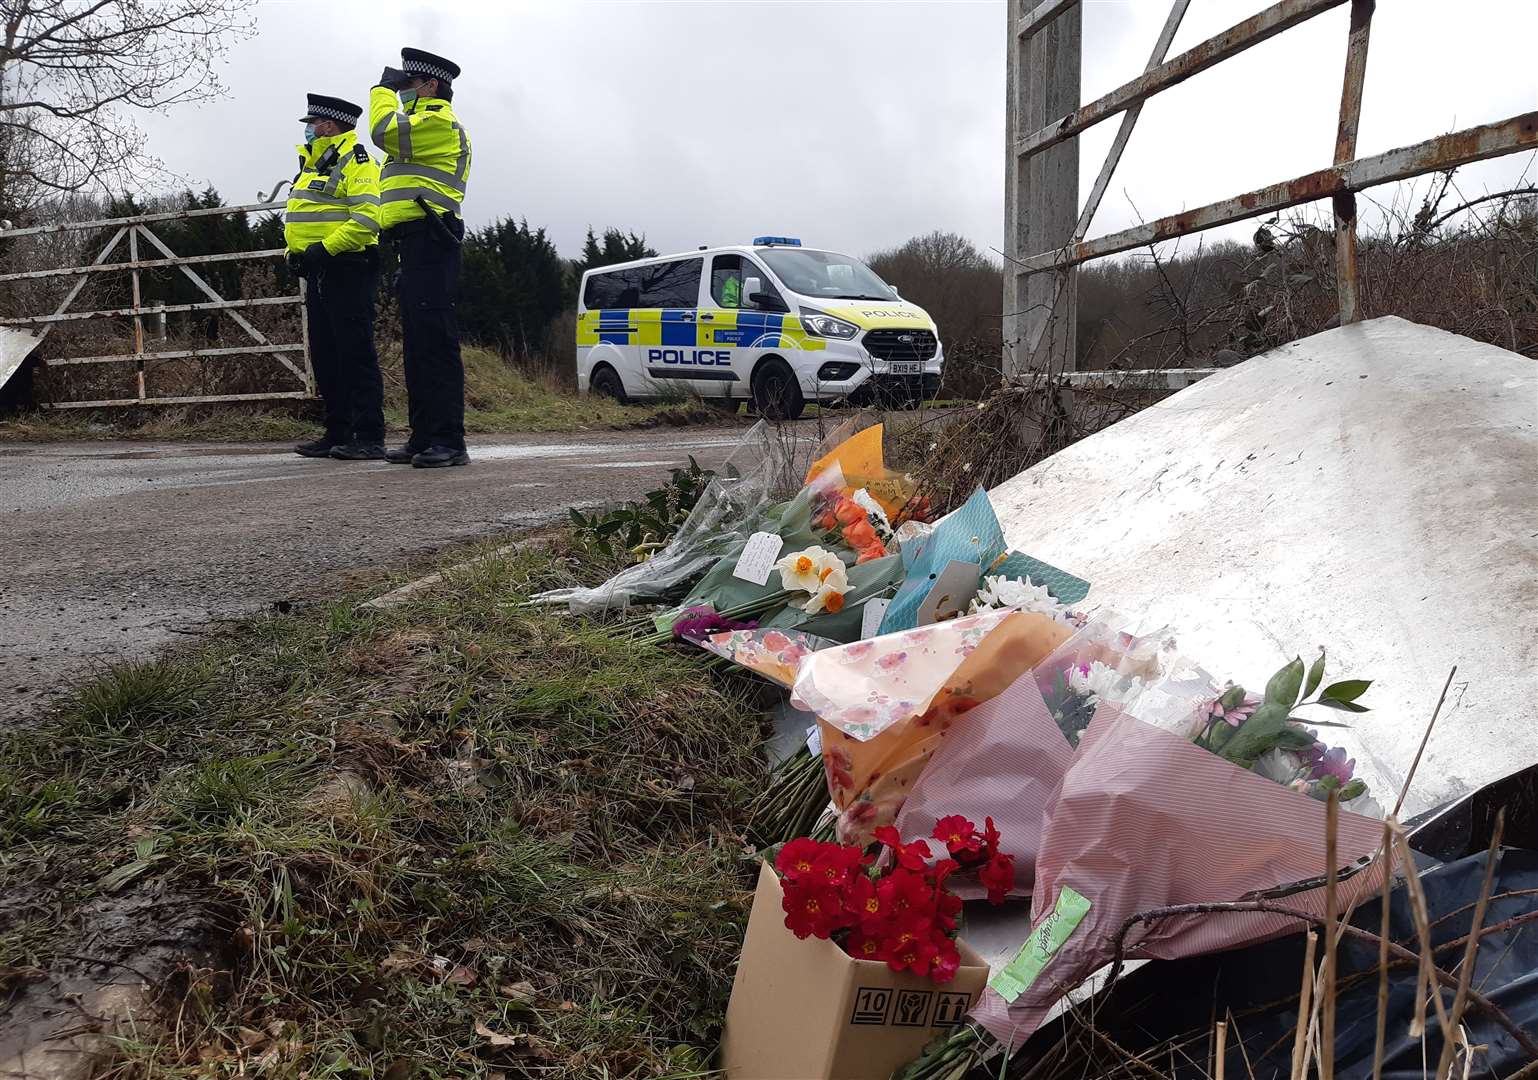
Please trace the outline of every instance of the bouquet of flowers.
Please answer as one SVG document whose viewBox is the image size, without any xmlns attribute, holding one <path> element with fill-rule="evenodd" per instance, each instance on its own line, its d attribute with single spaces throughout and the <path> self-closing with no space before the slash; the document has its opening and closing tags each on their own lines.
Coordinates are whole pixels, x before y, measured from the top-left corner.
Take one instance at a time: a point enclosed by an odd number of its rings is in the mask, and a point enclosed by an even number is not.
<svg viewBox="0 0 1538 1080">
<path fill-rule="evenodd" d="M 1013 1049 L 1034 1032 L 1055 1002 L 1121 951 L 1128 958 L 1176 958 L 1258 942 L 1297 929 L 1293 918 L 1259 911 L 1207 915 L 1181 914 L 1131 925 L 1130 916 L 1169 907 L 1284 896 L 1288 905 L 1318 916 L 1323 913 L 1327 807 L 1311 794 L 1345 789 L 1343 755 L 1318 747 L 1314 735 L 1291 714 L 1310 705 L 1355 712 L 1366 681 L 1353 680 L 1322 686 L 1323 656 L 1311 668 L 1296 659 L 1274 675 L 1258 699 L 1235 686 L 1219 690 L 1204 673 L 1175 659 L 1132 700 L 1098 704 L 1045 817 L 1036 858 L 1031 932 L 1013 961 L 997 972 L 973 1015 L 998 1040 Z M 1340 813 L 1336 841 L 1340 904 L 1347 906 L 1381 887 L 1382 866 L 1366 861 L 1381 843 L 1382 821 L 1359 813 Z M 1296 755 L 1296 768 L 1270 772 L 1258 766 L 1277 752 Z M 1149 851 L 1158 851 L 1158 873 L 1149 873 Z"/>
<path fill-rule="evenodd" d="M 1082 600 L 1089 590 L 1088 583 L 1029 556 L 1008 550 L 998 519 L 986 491 L 980 488 L 961 506 L 911 543 L 903 543 L 903 579 L 882 620 L 881 633 L 891 633 L 918 626 L 926 609 L 937 619 L 1007 607 L 1042 611 L 1066 623 L 1073 621 L 1065 606 Z M 961 583 L 951 576 L 952 564 L 960 564 Z M 946 596 L 936 596 L 935 589 L 943 587 Z"/>
<path fill-rule="evenodd" d="M 878 827 L 892 824 L 914 784 L 958 718 L 998 695 L 1071 636 L 1068 628 L 1042 614 L 992 611 L 820 651 L 805 659 L 796 678 L 792 703 L 817 715 L 828 788 L 838 812 L 837 834 L 844 841 L 866 843 Z"/>
<path fill-rule="evenodd" d="M 1050 809 L 1072 760 L 1079 733 L 1099 708 L 1116 705 L 1156 671 L 1157 640 L 1115 631 L 1104 617 L 1088 624 L 1029 671 L 1021 672 L 1001 694 L 969 711 L 964 720 L 953 727 L 914 782 L 895 822 L 903 836 L 924 835 L 947 813 L 996 814 L 1011 836 L 1008 851 L 1022 869 L 1015 885 L 1020 893 L 1031 892 L 1044 813 Z M 1056 709 L 1045 699 L 1051 687 L 1063 687 Z M 1093 670 L 1096 682 L 1092 688 L 1084 671 Z"/>
<path fill-rule="evenodd" d="M 935 858 L 926 839 L 904 844 L 891 826 L 876 831 L 875 839 L 882 849 L 882 858 L 860 846 L 823 842 L 805 838 L 792 840 L 780 850 L 774 865 L 782 879 L 785 925 L 799 938 L 814 937 L 831 940 L 857 959 L 884 962 L 894 971 L 908 970 L 941 984 L 951 981 L 962 961 L 955 942 L 963 900 L 947 886 L 952 875 L 974 873 L 983 881 L 992 903 L 1001 903 L 1011 887 L 1014 873 L 1011 857 L 999 851 L 1000 835 L 989 818 L 983 831 L 961 816 L 948 816 L 932 834 L 944 847 L 945 856 Z"/>
</svg>

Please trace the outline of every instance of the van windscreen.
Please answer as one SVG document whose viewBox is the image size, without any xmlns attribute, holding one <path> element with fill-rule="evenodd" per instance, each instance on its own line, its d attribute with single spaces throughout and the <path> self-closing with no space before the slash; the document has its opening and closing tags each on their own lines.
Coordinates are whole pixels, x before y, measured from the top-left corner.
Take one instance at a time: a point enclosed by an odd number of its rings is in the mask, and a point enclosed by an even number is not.
<svg viewBox="0 0 1538 1080">
<path fill-rule="evenodd" d="M 768 248 L 755 251 L 790 290 L 803 295 L 834 299 L 897 300 L 898 296 L 879 276 L 860 260 L 831 252 L 794 248 Z"/>
</svg>

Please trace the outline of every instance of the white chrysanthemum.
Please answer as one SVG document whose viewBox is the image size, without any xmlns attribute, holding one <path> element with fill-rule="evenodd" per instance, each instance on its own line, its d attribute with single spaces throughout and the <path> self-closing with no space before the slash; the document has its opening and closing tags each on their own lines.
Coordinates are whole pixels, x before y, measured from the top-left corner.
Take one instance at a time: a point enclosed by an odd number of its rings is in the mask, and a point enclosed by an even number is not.
<svg viewBox="0 0 1538 1080">
<path fill-rule="evenodd" d="M 775 565 L 780 572 L 782 587 L 788 591 L 800 591 L 816 594 L 831 573 L 844 574 L 843 563 L 836 554 L 814 545 L 798 552 L 794 552 L 780 559 Z"/>
<path fill-rule="evenodd" d="M 1097 660 L 1086 669 L 1076 665 L 1069 669 L 1068 680 L 1070 688 L 1079 694 L 1088 695 L 1098 703 L 1123 704 L 1140 696 L 1143 691 L 1143 678 L 1134 676 L 1124 676 L 1115 669 Z"/>
<path fill-rule="evenodd" d="M 1024 578 L 1009 578 L 1001 576 L 990 576 L 985 578 L 976 598 L 972 602 L 969 613 L 974 614 L 984 611 L 1011 608 L 1047 615 L 1056 621 L 1067 624 L 1071 622 L 1071 614 L 1068 609 L 1057 601 L 1044 586 L 1037 585 Z"/>
</svg>

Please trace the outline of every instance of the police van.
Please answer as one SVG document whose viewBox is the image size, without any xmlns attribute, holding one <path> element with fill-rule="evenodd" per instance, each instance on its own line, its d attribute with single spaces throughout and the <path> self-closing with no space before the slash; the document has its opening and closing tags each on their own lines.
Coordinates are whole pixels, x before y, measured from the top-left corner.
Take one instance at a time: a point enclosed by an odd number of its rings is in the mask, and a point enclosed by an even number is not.
<svg viewBox="0 0 1538 1080">
<path fill-rule="evenodd" d="M 718 247 L 587 270 L 581 281 L 576 328 L 578 390 L 626 401 L 665 397 L 684 391 L 729 409 L 744 401 L 768 418 L 795 419 L 809 402 L 896 403 L 910 407 L 938 392 L 944 360 L 936 326 L 926 312 L 906 301 L 858 258 L 803 246 L 792 237 L 757 237 L 751 245 Z"/>
</svg>

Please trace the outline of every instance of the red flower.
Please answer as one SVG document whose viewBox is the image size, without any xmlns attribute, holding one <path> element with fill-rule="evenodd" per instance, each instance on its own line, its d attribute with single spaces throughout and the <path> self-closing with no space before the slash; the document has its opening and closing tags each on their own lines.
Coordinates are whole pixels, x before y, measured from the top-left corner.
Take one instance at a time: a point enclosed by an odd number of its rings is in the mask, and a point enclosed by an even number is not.
<svg viewBox="0 0 1538 1080">
<path fill-rule="evenodd" d="M 985 854 L 990 858 L 997 854 L 1001 835 L 995 826 L 992 818 L 988 815 L 985 819 L 984 848 Z"/>
<path fill-rule="evenodd" d="M 787 916 L 785 922 L 787 927 L 801 940 L 811 935 L 825 940 L 840 924 L 845 913 L 837 893 L 829 889 L 793 887 L 786 891 L 782 904 Z"/>
<path fill-rule="evenodd" d="M 938 954 L 934 960 L 930 975 L 931 980 L 936 983 L 945 983 L 952 980 L 959 969 L 961 958 L 954 942 L 948 936 L 935 939 Z"/>
<path fill-rule="evenodd" d="M 862 855 L 860 849 L 848 846 L 824 844 L 814 863 L 812 875 L 819 885 L 837 889 L 846 885 L 850 880 L 851 874 L 857 872 L 861 865 Z"/>
<path fill-rule="evenodd" d="M 978 871 L 979 882 L 987 888 L 990 904 L 1002 904 L 1014 886 L 1015 875 L 1012 855 L 996 854 Z"/>
<path fill-rule="evenodd" d="M 982 842 L 973 823 L 962 815 L 951 815 L 937 821 L 932 836 L 944 842 L 949 853 L 954 856 L 981 851 Z"/>
<path fill-rule="evenodd" d="M 939 954 L 939 949 L 932 941 L 926 938 L 915 937 L 898 946 L 891 947 L 887 959 L 889 967 L 894 971 L 911 970 L 917 975 L 924 976 L 928 974 L 931 964 Z"/>
<path fill-rule="evenodd" d="M 960 896 L 948 891 L 943 891 L 938 894 L 937 913 L 937 918 L 942 927 L 948 930 L 956 930 L 957 922 L 956 917 L 961 911 L 964 904 Z"/>
<path fill-rule="evenodd" d="M 855 929 L 851 935 L 846 950 L 849 955 L 856 959 L 880 962 L 888 960 L 887 948 L 879 936 L 861 929 Z"/>
<path fill-rule="evenodd" d="M 924 869 L 931 854 L 928 844 L 922 838 L 904 846 L 898 831 L 892 826 L 888 825 L 877 829 L 875 833 L 875 839 L 893 850 L 898 865 L 903 868 L 916 871 Z"/>
<path fill-rule="evenodd" d="M 858 919 L 862 927 L 870 928 L 885 920 L 889 913 L 889 908 L 877 890 L 875 883 L 868 877 L 863 874 L 858 874 L 850 882 L 844 894 L 845 905 L 853 916 Z"/>
<path fill-rule="evenodd" d="M 898 869 L 879 881 L 877 888 L 878 898 L 891 916 L 900 917 L 909 912 L 928 914 L 935 909 L 935 891 L 920 873 Z"/>
<path fill-rule="evenodd" d="M 809 838 L 798 838 L 790 841 L 781 849 L 776 859 L 775 866 L 781 877 L 791 882 L 799 882 L 808 878 L 813 872 L 825 846 L 833 847 Z"/>
</svg>

